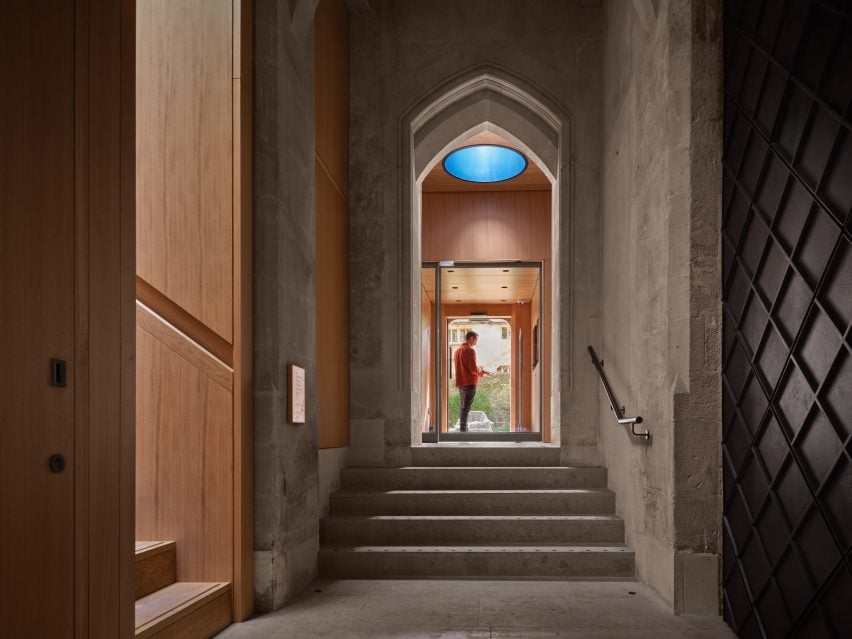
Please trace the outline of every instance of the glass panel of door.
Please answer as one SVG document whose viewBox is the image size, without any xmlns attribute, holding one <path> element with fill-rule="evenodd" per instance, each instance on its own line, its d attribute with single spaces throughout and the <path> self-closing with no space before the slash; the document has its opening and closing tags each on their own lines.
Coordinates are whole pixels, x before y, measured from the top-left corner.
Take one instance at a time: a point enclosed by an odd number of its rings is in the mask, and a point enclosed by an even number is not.
<svg viewBox="0 0 852 639">
<path fill-rule="evenodd" d="M 541 385 L 534 382 L 541 377 L 540 340 L 533 339 L 542 316 L 541 285 L 541 263 L 424 263 L 422 271 L 421 318 L 421 402 L 423 441 L 541 441 Z"/>
</svg>

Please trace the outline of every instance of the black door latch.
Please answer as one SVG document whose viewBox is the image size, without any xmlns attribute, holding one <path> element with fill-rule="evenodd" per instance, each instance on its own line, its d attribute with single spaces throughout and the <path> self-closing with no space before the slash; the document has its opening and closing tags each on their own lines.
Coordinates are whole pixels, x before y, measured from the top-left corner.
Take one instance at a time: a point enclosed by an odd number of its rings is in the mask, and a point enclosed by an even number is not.
<svg viewBox="0 0 852 639">
<path fill-rule="evenodd" d="M 57 387 L 67 387 L 67 361 L 56 359 L 50 359 L 50 385 Z"/>
</svg>

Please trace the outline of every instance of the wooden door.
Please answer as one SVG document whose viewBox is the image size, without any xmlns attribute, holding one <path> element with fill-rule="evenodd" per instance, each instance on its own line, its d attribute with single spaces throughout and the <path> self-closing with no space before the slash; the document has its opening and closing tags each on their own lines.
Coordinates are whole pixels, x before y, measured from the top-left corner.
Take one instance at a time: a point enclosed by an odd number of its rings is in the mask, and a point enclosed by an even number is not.
<svg viewBox="0 0 852 639">
<path fill-rule="evenodd" d="M 59 638 L 74 635 L 74 370 L 70 365 L 75 360 L 74 141 L 74 3 L 31 2 L 6 3 L 0 33 L 7 70 L 0 108 L 2 167 L 0 171 L 0 334 L 0 544 L 0 620 L 4 637 L 41 636 Z M 51 386 L 51 358 L 69 362 L 66 386 Z M 65 469 L 53 473 L 48 462 L 54 453 L 64 455 Z"/>
</svg>

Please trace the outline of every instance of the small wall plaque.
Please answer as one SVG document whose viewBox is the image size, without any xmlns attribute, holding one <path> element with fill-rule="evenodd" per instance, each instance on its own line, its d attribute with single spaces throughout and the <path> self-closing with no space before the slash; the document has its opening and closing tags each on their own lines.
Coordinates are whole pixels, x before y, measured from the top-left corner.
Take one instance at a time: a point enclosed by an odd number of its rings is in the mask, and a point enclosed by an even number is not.
<svg viewBox="0 0 852 639">
<path fill-rule="evenodd" d="M 290 363 L 288 370 L 288 385 L 289 389 L 288 398 L 288 422 L 294 424 L 304 424 L 306 420 L 305 399 L 306 392 L 305 375 L 305 369 Z"/>
</svg>

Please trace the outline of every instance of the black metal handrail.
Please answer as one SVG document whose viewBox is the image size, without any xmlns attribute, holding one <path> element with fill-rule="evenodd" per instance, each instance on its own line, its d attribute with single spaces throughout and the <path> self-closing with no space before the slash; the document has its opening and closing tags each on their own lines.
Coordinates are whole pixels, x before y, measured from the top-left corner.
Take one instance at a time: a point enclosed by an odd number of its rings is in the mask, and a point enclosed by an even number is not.
<svg viewBox="0 0 852 639">
<path fill-rule="evenodd" d="M 625 417 L 625 408 L 618 403 L 606 376 L 603 370 L 603 361 L 598 358 L 592 346 L 588 346 L 588 351 L 595 367 L 610 404 L 610 408 L 615 415 L 619 424 L 631 426 L 631 433 L 635 436 L 650 439 L 650 431 L 640 432 L 636 432 L 636 425 L 642 423 L 644 419 L 640 416 L 630 417 Z"/>
</svg>

